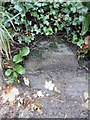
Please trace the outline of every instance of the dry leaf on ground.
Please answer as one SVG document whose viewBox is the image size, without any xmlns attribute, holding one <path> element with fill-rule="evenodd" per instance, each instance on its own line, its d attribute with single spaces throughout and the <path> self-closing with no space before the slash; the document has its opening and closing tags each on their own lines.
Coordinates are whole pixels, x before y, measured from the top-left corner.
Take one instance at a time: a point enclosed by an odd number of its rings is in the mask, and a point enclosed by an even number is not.
<svg viewBox="0 0 90 120">
<path fill-rule="evenodd" d="M 10 87 L 12 88 L 8 88 L 4 91 L 3 92 L 2 96 L 1 94 L 3 104 L 7 102 L 8 101 L 12 104 L 14 101 L 16 96 L 19 95 L 19 90 L 15 87 Z"/>
<path fill-rule="evenodd" d="M 18 108 L 22 106 L 24 101 L 24 98 L 20 96 L 18 98 L 17 96 L 15 103 L 15 107 L 17 105 Z"/>
<path fill-rule="evenodd" d="M 35 107 L 39 107 L 37 108 L 42 109 L 43 106 L 42 105 L 40 102 L 41 101 L 36 101 L 32 104 L 34 104 L 34 108 L 36 111 Z"/>
<path fill-rule="evenodd" d="M 58 87 L 54 87 L 54 91 L 58 93 L 59 95 L 60 93 L 60 91 L 56 88 Z"/>
<path fill-rule="evenodd" d="M 54 87 L 54 91 L 57 98 L 58 97 L 60 96 L 60 91 L 56 88 L 58 87 Z"/>
<path fill-rule="evenodd" d="M 47 92 L 46 96 L 48 97 L 49 95 Z"/>
<path fill-rule="evenodd" d="M 83 94 L 85 99 L 87 100 L 89 96 L 87 92 L 83 92 L 85 93 Z"/>
<path fill-rule="evenodd" d="M 31 98 L 26 98 L 25 100 L 24 98 L 23 104 L 24 108 L 30 104 Z"/>
<path fill-rule="evenodd" d="M 38 97 L 43 97 L 44 96 L 41 91 L 38 91 L 37 94 Z"/>
<path fill-rule="evenodd" d="M 0 92 L 2 90 L 2 86 L 0 86 Z"/>
<path fill-rule="evenodd" d="M 31 104 L 29 110 L 30 111 L 32 111 L 33 113 L 34 109 L 34 104 Z"/>
<path fill-rule="evenodd" d="M 42 114 L 41 110 L 42 112 L 42 109 L 43 105 L 38 101 L 36 101 L 30 105 L 30 107 L 29 111 L 35 111 L 39 112 L 39 115 L 41 113 Z"/>
<path fill-rule="evenodd" d="M 11 84 L 7 84 L 6 87 L 5 93 L 8 94 L 10 92 L 12 85 Z"/>
<path fill-rule="evenodd" d="M 82 105 L 82 106 L 89 110 L 90 110 L 90 100 L 88 100 L 83 104 Z"/>
<path fill-rule="evenodd" d="M 37 112 L 40 116 L 43 112 L 42 110 L 38 108 L 37 111 Z"/>
<path fill-rule="evenodd" d="M 54 83 L 53 85 L 52 81 L 47 82 L 49 81 L 45 81 L 45 88 L 49 90 L 53 90 L 54 87 Z"/>
<path fill-rule="evenodd" d="M 35 98 L 37 98 L 37 94 L 35 94 L 31 95 Z"/>
<path fill-rule="evenodd" d="M 25 85 L 29 87 L 30 82 L 29 81 L 26 77 L 23 78 Z"/>
</svg>

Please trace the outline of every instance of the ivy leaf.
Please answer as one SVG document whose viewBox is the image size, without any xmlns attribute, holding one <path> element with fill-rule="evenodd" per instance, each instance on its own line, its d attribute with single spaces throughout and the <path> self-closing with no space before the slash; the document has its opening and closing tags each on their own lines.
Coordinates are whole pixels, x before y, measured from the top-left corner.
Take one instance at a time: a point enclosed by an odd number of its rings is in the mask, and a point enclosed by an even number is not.
<svg viewBox="0 0 90 120">
<path fill-rule="evenodd" d="M 13 70 L 9 69 L 7 71 L 6 69 L 5 75 L 7 76 L 11 76 L 9 75 L 13 72 L 11 71 Z"/>
<path fill-rule="evenodd" d="M 87 31 L 88 31 L 90 23 L 90 14 L 86 16 L 85 16 L 84 20 L 82 24 L 82 31 L 81 32 L 83 36 Z"/>
<path fill-rule="evenodd" d="M 76 7 L 72 7 L 71 10 L 74 14 L 76 11 Z"/>
<path fill-rule="evenodd" d="M 72 43 L 75 44 L 76 44 L 78 39 L 76 34 L 73 35 Z"/>
<path fill-rule="evenodd" d="M 82 22 L 83 22 L 84 18 L 84 16 L 79 16 L 79 21 Z"/>
<path fill-rule="evenodd" d="M 49 26 L 49 22 L 48 21 L 44 21 L 44 25 L 45 23 L 48 27 Z"/>
<path fill-rule="evenodd" d="M 22 59 L 21 55 L 18 54 L 13 57 L 13 62 L 18 63 L 23 61 L 23 57 Z"/>
<path fill-rule="evenodd" d="M 36 10 L 34 13 L 33 11 L 33 16 L 39 18 L 39 16 Z"/>
<path fill-rule="evenodd" d="M 28 36 L 23 36 L 23 41 L 27 42 L 25 43 L 30 43 L 31 41 L 31 40 L 30 36 L 26 35 Z"/>
<path fill-rule="evenodd" d="M 20 12 L 22 11 L 22 8 L 20 6 L 16 5 L 13 7 Z"/>
<path fill-rule="evenodd" d="M 26 56 L 30 53 L 30 51 L 29 46 L 28 48 L 27 46 L 23 48 L 20 52 L 20 56 L 23 56 L 21 57 Z"/>
<path fill-rule="evenodd" d="M 25 68 L 20 65 L 16 65 L 14 68 L 16 72 L 17 70 L 17 73 L 21 74 L 25 74 Z"/>
<path fill-rule="evenodd" d="M 80 48 L 84 42 L 84 40 L 80 39 L 79 40 L 77 43 L 77 44 Z"/>
<path fill-rule="evenodd" d="M 58 30 L 55 26 L 55 30 L 54 28 L 56 34 Z"/>
</svg>

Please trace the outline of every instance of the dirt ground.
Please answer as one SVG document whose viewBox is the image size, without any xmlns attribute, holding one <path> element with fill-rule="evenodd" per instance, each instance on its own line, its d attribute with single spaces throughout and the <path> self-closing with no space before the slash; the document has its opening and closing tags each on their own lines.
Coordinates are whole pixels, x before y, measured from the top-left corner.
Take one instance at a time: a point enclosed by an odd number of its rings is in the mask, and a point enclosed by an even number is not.
<svg viewBox="0 0 90 120">
<path fill-rule="evenodd" d="M 58 44 L 56 48 L 54 49 L 45 49 L 43 52 L 38 50 L 34 52 L 29 56 L 28 60 L 25 61 L 26 72 L 25 77 L 29 80 L 30 84 L 30 87 L 25 86 L 24 83 L 20 83 L 22 84 L 16 86 L 21 94 L 25 93 L 26 94 L 31 97 L 31 101 L 39 101 L 38 106 L 41 107 L 39 111 L 37 109 L 32 111 L 30 109 L 30 104 L 29 104 L 24 108 L 19 108 L 13 105 L 10 105 L 8 101 L 3 105 L 1 101 L 0 104 L 0 118 L 48 118 L 88 118 L 88 109 L 86 104 L 86 100 L 84 97 L 84 92 L 88 92 L 88 81 L 87 79 L 88 73 L 86 73 L 86 70 L 79 66 L 78 62 L 75 55 L 69 46 L 68 46 L 63 43 L 62 44 Z M 46 80 L 47 82 L 52 81 L 52 84 L 54 84 L 54 88 L 56 87 L 58 90 L 58 92 L 54 90 L 50 90 L 45 88 L 45 84 Z M 38 91 L 41 91 L 43 95 L 34 97 Z M 45 42 L 40 43 L 44 45 Z M 1 95 L 3 91 L 4 90 L 1 91 Z M 37 53 L 37 57 L 35 53 Z"/>
</svg>

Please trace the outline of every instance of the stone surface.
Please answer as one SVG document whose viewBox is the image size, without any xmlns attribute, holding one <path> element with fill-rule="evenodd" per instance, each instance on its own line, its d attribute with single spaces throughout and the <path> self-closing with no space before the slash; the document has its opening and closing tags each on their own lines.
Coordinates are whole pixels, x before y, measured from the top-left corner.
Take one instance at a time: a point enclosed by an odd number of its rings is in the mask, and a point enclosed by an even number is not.
<svg viewBox="0 0 90 120">
<path fill-rule="evenodd" d="M 86 79 L 88 75 L 84 69 L 79 69 L 79 65 L 74 53 L 72 51 L 69 47 L 64 44 L 59 44 L 55 50 L 45 50 L 40 57 L 35 57 L 34 53 L 32 56 L 30 55 L 28 60 L 25 61 L 26 73 L 25 77 L 26 76 L 30 82 L 30 89 L 29 89 L 22 85 L 23 86 L 18 86 L 18 87 L 22 94 L 23 93 L 26 91 L 31 94 L 36 93 L 40 90 L 44 95 L 44 97 L 38 98 L 35 99 L 40 101 L 40 102 L 43 106 L 43 113 L 42 115 L 38 115 L 34 112 L 30 112 L 28 106 L 24 109 L 19 111 L 15 108 L 12 110 L 17 112 L 16 113 L 12 115 L 15 117 L 24 118 L 34 117 L 35 118 L 84 118 L 88 117 L 88 110 L 81 105 L 84 104 L 84 100 L 83 95 L 84 92 L 88 92 L 88 80 Z M 58 98 L 55 96 L 55 92 L 53 91 L 46 90 L 44 86 L 45 85 L 45 81 L 52 81 L 58 89 L 61 92 L 59 97 Z M 0 111 L 1 115 L 5 115 L 3 108 L 1 108 Z M 8 115 L 11 119 L 12 114 L 10 113 L 7 112 L 7 117 Z M 9 109 L 9 111 L 13 111 L 11 110 Z M 8 106 L 9 105 L 5 106 L 8 107 Z M 49 96 L 46 95 L 48 94 Z"/>
<path fill-rule="evenodd" d="M 63 118 L 68 117 L 66 118 L 86 117 L 88 116 L 88 112 L 82 106 L 83 102 L 83 94 L 86 90 L 88 93 L 88 82 L 86 78 L 88 74 L 86 72 L 84 69 L 79 69 L 79 65 L 74 53 L 72 51 L 69 47 L 64 44 L 60 44 L 62 45 L 58 45 L 57 49 L 54 51 L 49 51 L 47 50 L 42 53 L 42 58 L 39 59 L 39 58 L 34 59 L 30 58 L 29 61 L 26 62 L 26 75 L 29 79 L 31 84 L 31 92 L 41 90 L 44 94 L 48 94 L 47 93 L 51 96 L 48 98 L 41 98 L 40 100 L 44 107 L 43 108 L 43 113 L 42 117 L 48 118 L 46 117 L 55 118 Z M 53 82 L 57 88 L 61 91 L 60 97 L 57 99 L 55 96 L 53 91 L 46 91 L 44 85 L 45 85 L 45 81 L 51 81 L 49 80 L 53 81 Z M 54 102 L 51 102 L 52 101 Z"/>
</svg>

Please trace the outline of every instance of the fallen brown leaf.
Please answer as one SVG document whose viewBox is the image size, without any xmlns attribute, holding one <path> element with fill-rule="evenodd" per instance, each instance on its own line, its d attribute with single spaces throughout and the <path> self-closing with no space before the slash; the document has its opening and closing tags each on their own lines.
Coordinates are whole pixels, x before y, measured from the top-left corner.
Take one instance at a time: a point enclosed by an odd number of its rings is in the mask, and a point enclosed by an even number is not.
<svg viewBox="0 0 90 120">
<path fill-rule="evenodd" d="M 84 94 L 83 94 L 85 99 L 87 100 L 89 96 L 88 93 L 89 92 L 84 92 Z"/>
<path fill-rule="evenodd" d="M 42 115 L 41 114 L 43 113 L 42 109 L 37 108 L 39 109 L 37 109 L 38 114 Z"/>
<path fill-rule="evenodd" d="M 36 101 L 30 105 L 30 107 L 29 111 L 37 111 L 38 109 L 42 110 L 43 105 L 39 102 L 41 101 Z"/>
<path fill-rule="evenodd" d="M 5 94 L 8 94 L 10 91 L 12 85 L 11 84 L 7 84 L 6 87 Z"/>
<path fill-rule="evenodd" d="M 23 104 L 24 108 L 29 104 L 30 104 L 31 99 L 29 98 L 30 99 L 25 99 L 23 100 Z"/>
<path fill-rule="evenodd" d="M 88 100 L 83 104 L 82 105 L 82 106 L 89 110 L 90 110 L 90 100 Z"/>
<path fill-rule="evenodd" d="M 41 101 L 36 101 L 32 104 L 34 104 L 34 108 L 36 111 L 35 107 L 36 108 L 42 109 L 43 106 L 42 105 L 40 102 Z"/>
<path fill-rule="evenodd" d="M 58 97 L 60 96 L 60 92 L 57 88 L 57 87 L 54 88 L 55 96 Z"/>
<path fill-rule="evenodd" d="M 7 88 L 4 92 L 3 90 L 2 96 L 1 94 L 3 104 L 5 104 L 8 100 L 12 105 L 14 101 L 16 96 L 19 95 L 19 92 L 17 88 L 15 87 L 13 87 L 7 86 Z"/>
<path fill-rule="evenodd" d="M 2 86 L 0 86 L 0 92 L 2 90 Z"/>
<path fill-rule="evenodd" d="M 34 111 L 34 104 L 30 104 L 29 112 L 30 111 Z"/>
<path fill-rule="evenodd" d="M 30 84 L 28 79 L 25 77 L 23 78 L 25 85 L 29 87 L 29 83 Z"/>
<path fill-rule="evenodd" d="M 31 95 L 35 98 L 37 98 L 37 94 L 35 94 Z"/>
</svg>

